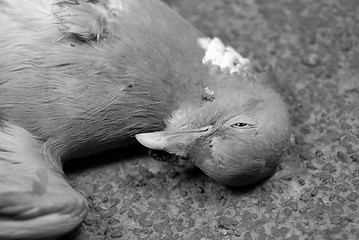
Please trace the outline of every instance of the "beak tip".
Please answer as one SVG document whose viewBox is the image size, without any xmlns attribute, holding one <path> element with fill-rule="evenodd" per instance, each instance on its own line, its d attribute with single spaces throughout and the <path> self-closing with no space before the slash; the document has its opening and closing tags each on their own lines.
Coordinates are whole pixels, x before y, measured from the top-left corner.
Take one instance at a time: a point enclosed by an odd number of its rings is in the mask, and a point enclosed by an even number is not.
<svg viewBox="0 0 359 240">
<path fill-rule="evenodd" d="M 146 138 L 146 134 L 142 133 L 143 134 L 136 134 L 135 137 L 138 142 L 142 144 L 146 142 L 147 142 L 146 139 L 149 140 Z"/>
<path fill-rule="evenodd" d="M 148 148 L 156 150 L 163 150 L 163 147 L 160 141 L 157 141 L 159 140 L 155 138 L 157 137 L 155 133 L 141 133 L 135 135 L 136 140 L 142 145 Z"/>
<path fill-rule="evenodd" d="M 136 140 L 137 140 L 141 139 L 141 135 L 143 134 L 135 134 L 135 136 Z"/>
</svg>

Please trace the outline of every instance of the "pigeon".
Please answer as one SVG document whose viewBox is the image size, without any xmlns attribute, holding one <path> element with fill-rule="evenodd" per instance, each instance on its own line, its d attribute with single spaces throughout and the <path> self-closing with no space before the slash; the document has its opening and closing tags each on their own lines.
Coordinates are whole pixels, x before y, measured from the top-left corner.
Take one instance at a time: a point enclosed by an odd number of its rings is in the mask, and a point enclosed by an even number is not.
<svg viewBox="0 0 359 240">
<path fill-rule="evenodd" d="M 242 56 L 233 48 L 224 44 L 218 37 L 208 38 L 163 2 L 154 0 L 0 0 L 0 31 L 0 73 L 0 239 L 41 239 L 61 237 L 76 228 L 86 216 L 88 208 L 85 198 L 68 184 L 61 166 L 67 161 L 115 148 L 139 143 L 150 149 L 166 152 L 190 161 L 215 181 L 232 186 L 241 186 L 254 183 L 272 175 L 282 160 L 290 141 L 290 120 L 286 105 L 275 87 L 277 81 L 273 69 L 261 73 L 257 72 L 250 60 Z"/>
</svg>

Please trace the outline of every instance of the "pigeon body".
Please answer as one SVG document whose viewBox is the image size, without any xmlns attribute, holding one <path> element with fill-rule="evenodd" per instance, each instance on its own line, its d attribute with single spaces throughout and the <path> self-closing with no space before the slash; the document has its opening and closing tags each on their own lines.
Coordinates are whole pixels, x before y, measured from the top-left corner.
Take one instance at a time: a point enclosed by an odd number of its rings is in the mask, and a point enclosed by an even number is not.
<svg viewBox="0 0 359 240">
<path fill-rule="evenodd" d="M 200 57 L 205 53 L 202 49 L 190 49 L 200 33 L 163 4 L 156 1 L 128 1 L 125 10 L 115 9 L 112 14 L 101 5 L 89 4 L 75 6 L 59 5 L 51 6 L 51 2 L 37 0 L 40 10 L 18 6 L 14 9 L 8 6 L 9 15 L 1 14 L 2 22 L 12 23 L 2 27 L 1 48 L 3 52 L 1 66 L 2 75 L 0 91 L 0 112 L 14 122 L 47 141 L 47 146 L 57 153 L 63 159 L 72 158 L 76 155 L 81 156 L 88 153 L 89 145 L 93 144 L 100 151 L 101 147 L 110 148 L 139 132 L 164 129 L 164 122 L 182 99 L 191 98 L 196 85 L 203 85 L 202 74 L 196 71 L 198 67 L 188 64 L 192 62 L 202 65 Z M 84 39 L 75 32 L 61 32 L 70 24 L 61 18 L 68 12 L 87 21 L 93 15 L 83 15 L 82 9 L 89 5 L 106 12 L 105 28 L 110 30 L 103 32 L 99 39 Z M 19 16 L 16 11 L 25 10 L 24 14 Z M 71 29 L 80 30 L 71 25 Z"/>
<path fill-rule="evenodd" d="M 82 157 L 116 147 L 139 142 L 152 149 L 163 150 L 190 160 L 212 178 L 225 184 L 238 186 L 252 183 L 269 176 L 274 172 L 288 146 L 290 127 L 287 109 L 280 96 L 271 86 L 276 81 L 272 71 L 260 74 L 255 72 L 248 60 L 240 56 L 233 48 L 226 46 L 217 38 L 209 39 L 167 6 L 157 0 L 100 0 L 96 1 L 10 0 L 0 0 L 0 20 L 1 24 L 0 47 L 2 55 L 0 63 L 0 238 L 42 238 L 60 236 L 77 226 L 85 216 L 87 210 L 86 201 L 66 183 L 62 171 L 63 162 L 73 158 Z"/>
</svg>

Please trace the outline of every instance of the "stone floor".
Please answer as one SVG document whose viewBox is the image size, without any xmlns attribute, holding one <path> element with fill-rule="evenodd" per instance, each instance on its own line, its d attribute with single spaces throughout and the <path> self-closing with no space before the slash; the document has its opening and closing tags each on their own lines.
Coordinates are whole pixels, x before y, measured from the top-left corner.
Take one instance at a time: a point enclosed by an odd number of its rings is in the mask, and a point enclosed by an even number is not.
<svg viewBox="0 0 359 240">
<path fill-rule="evenodd" d="M 359 239 L 359 46 L 359 0 L 222 0 L 168 0 L 167 2 L 207 35 L 220 37 L 225 43 L 234 47 L 243 55 L 252 59 L 260 69 L 271 63 L 279 77 L 283 93 L 291 112 L 293 128 L 293 145 L 277 172 L 272 178 L 252 187 L 242 188 L 230 188 L 212 181 L 199 170 L 185 162 L 180 162 L 175 165 L 156 161 L 147 156 L 146 150 L 136 147 L 125 150 L 119 149 L 86 159 L 86 167 L 80 161 L 66 167 L 70 183 L 88 198 L 90 211 L 85 221 L 71 237 L 76 240 L 95 239 L 204 239 Z"/>
</svg>

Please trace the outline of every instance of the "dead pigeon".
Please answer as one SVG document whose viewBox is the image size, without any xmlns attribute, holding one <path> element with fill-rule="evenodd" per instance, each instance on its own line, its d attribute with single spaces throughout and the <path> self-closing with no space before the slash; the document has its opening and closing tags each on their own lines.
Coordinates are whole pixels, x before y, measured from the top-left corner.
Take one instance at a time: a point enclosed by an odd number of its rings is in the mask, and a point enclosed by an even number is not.
<svg viewBox="0 0 359 240">
<path fill-rule="evenodd" d="M 208 38 L 163 3 L 156 0 L 0 0 L 0 48 L 1 52 L 0 67 L 0 239 L 14 239 L 55 238 L 69 232 L 81 223 L 87 212 L 87 200 L 68 185 L 61 167 L 65 161 L 133 143 L 137 140 L 144 145 L 155 150 L 163 150 L 191 161 L 213 179 L 225 184 L 237 186 L 250 184 L 271 175 L 280 162 L 289 142 L 290 125 L 287 109 L 280 96 L 271 86 L 276 78 L 271 71 L 261 74 L 255 72 L 251 63 L 232 48 L 223 44 L 219 38 Z"/>
</svg>

